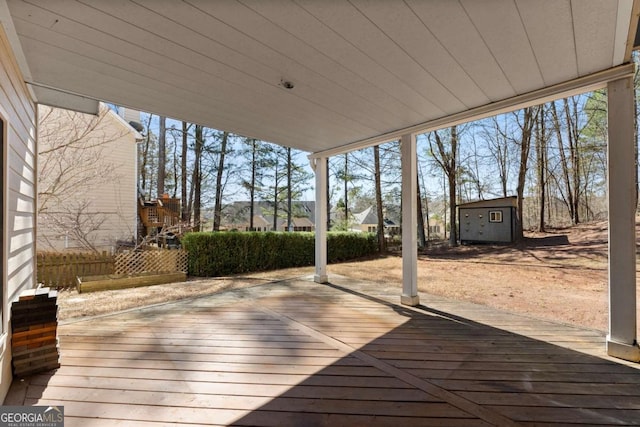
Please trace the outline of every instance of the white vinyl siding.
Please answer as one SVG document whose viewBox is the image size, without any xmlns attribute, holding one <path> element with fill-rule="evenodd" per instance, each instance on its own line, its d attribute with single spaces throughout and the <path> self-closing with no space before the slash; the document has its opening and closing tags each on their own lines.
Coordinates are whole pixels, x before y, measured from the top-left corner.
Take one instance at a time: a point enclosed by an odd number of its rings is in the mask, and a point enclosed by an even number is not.
<svg viewBox="0 0 640 427">
<path fill-rule="evenodd" d="M 77 194 L 60 205 L 54 199 L 48 200 L 47 211 L 50 216 L 63 215 L 67 206 L 87 203 L 86 216 L 93 216 L 101 221 L 99 229 L 87 234 L 95 249 L 111 251 L 115 248 L 117 239 L 131 241 L 134 237 L 137 218 L 136 175 L 136 133 L 113 112 L 101 104 L 100 114 L 104 115 L 97 126 L 83 137 L 84 150 L 94 154 L 87 154 L 82 158 L 93 158 L 97 159 L 92 168 L 79 169 L 88 176 L 86 185 L 78 189 Z M 39 126 L 39 151 L 48 149 L 46 136 L 61 128 L 63 134 L 86 126 L 95 119 L 89 115 L 41 106 Z M 42 215 L 39 219 L 38 250 L 88 250 L 70 234 L 66 234 L 57 227 L 47 225 L 47 217 Z M 109 171 L 106 178 L 90 179 L 93 170 Z M 46 182 L 40 182 L 41 191 L 46 186 Z M 41 158 L 40 163 L 44 166 L 46 159 Z"/>
<path fill-rule="evenodd" d="M 0 31 L 0 119 L 3 123 L 3 161 L 2 176 L 4 203 L 2 214 L 3 221 L 2 248 L 3 257 L 2 280 L 2 318 L 0 336 L 0 353 L 1 367 L 0 398 L 4 399 L 11 382 L 10 340 L 8 323 L 11 304 L 23 290 L 33 288 L 35 284 L 35 258 L 36 154 L 36 107 L 27 90 L 4 32 Z"/>
</svg>

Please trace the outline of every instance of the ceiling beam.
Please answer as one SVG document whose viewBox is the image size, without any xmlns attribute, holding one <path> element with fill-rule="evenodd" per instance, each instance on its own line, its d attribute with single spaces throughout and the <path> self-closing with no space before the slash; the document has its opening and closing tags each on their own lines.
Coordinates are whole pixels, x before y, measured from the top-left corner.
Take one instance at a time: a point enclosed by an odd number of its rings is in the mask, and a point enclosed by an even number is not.
<svg viewBox="0 0 640 427">
<path fill-rule="evenodd" d="M 66 109 L 87 114 L 98 115 L 99 111 L 99 102 L 93 99 L 41 86 L 26 84 L 33 92 L 38 103 L 53 107 Z"/>
<path fill-rule="evenodd" d="M 639 29 L 640 5 L 640 0 L 634 0 L 631 9 L 631 17 L 627 36 L 625 53 L 624 54 L 624 61 L 627 62 L 631 61 L 632 52 L 636 48 L 635 44 L 636 38 L 637 33 Z"/>
<path fill-rule="evenodd" d="M 459 113 L 400 129 L 384 134 L 351 143 L 331 149 L 312 153 L 308 158 L 330 157 L 400 139 L 402 135 L 411 134 L 420 134 L 486 118 L 532 106 L 604 88 L 608 82 L 634 75 L 635 67 L 634 63 L 628 63 L 602 71 L 520 95 L 507 99 L 467 110 Z"/>
</svg>

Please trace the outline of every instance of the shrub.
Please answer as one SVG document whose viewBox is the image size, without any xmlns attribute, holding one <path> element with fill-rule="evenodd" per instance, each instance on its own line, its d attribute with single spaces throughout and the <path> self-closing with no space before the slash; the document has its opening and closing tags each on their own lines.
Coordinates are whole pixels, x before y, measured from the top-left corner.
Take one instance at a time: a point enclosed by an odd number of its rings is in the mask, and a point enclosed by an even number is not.
<svg viewBox="0 0 640 427">
<path fill-rule="evenodd" d="M 252 232 L 201 232 L 186 234 L 180 241 L 188 253 L 189 274 L 193 276 L 208 277 L 221 276 L 248 272 L 314 265 L 315 237 L 314 233 Z M 329 263 L 349 260 L 373 254 L 377 251 L 375 235 L 364 233 L 355 233 L 340 232 L 336 233 L 328 233 L 327 239 Z"/>
<path fill-rule="evenodd" d="M 331 232 L 327 234 L 328 256 L 328 263 L 333 263 L 351 260 L 371 255 L 377 252 L 377 239 L 375 234 L 371 233 L 337 232 Z"/>
</svg>

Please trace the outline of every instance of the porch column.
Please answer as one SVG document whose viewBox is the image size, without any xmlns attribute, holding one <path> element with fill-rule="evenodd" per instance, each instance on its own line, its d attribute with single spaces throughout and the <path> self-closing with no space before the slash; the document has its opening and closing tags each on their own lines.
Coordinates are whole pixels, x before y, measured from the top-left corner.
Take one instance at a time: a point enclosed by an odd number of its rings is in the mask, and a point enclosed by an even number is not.
<svg viewBox="0 0 640 427">
<path fill-rule="evenodd" d="M 402 251 L 403 273 L 403 289 L 401 299 L 401 303 L 405 305 L 414 306 L 419 305 L 419 299 L 417 289 L 417 217 L 416 208 L 417 186 L 417 170 L 416 139 L 414 134 L 408 134 L 401 137 L 402 198 Z"/>
<path fill-rule="evenodd" d="M 314 160 L 313 168 L 315 173 L 315 270 L 314 281 L 317 283 L 328 283 L 327 266 L 327 177 L 327 157 L 319 157 Z"/>
<path fill-rule="evenodd" d="M 634 180 L 635 172 L 633 79 L 629 77 L 608 83 L 608 208 L 609 214 L 608 227 L 609 332 L 607 339 L 607 353 L 612 356 L 632 361 L 640 361 L 640 349 L 637 342 L 636 296 L 636 244 L 635 221 L 636 190 Z"/>
</svg>

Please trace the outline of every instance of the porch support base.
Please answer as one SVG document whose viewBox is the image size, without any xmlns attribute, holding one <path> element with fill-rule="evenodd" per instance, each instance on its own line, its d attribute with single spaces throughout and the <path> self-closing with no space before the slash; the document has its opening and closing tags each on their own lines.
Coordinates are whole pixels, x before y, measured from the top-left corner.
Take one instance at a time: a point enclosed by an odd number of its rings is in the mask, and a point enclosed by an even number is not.
<svg viewBox="0 0 640 427">
<path fill-rule="evenodd" d="M 401 298 L 401 304 L 409 306 L 418 306 L 420 303 L 419 298 L 416 294 L 416 296 L 410 296 L 402 295 Z"/>
<path fill-rule="evenodd" d="M 327 275 L 314 275 L 314 281 L 315 283 L 324 284 L 329 282 L 328 277 Z"/>
<path fill-rule="evenodd" d="M 613 341 L 608 336 L 606 345 L 607 353 L 610 356 L 634 362 L 640 362 L 640 348 L 637 343 L 633 345 L 626 344 Z"/>
</svg>

